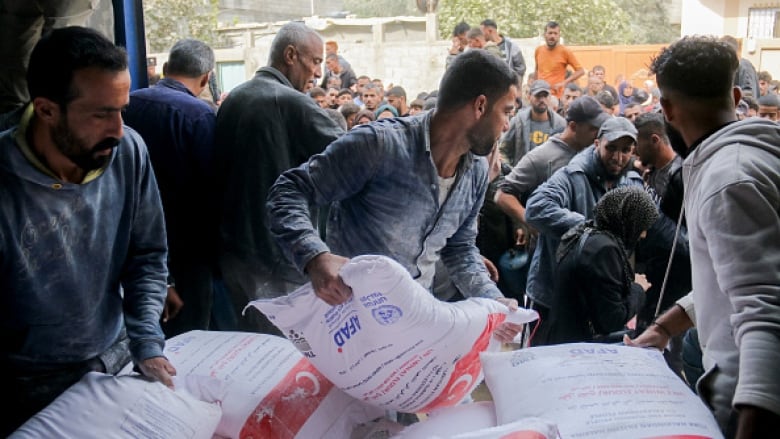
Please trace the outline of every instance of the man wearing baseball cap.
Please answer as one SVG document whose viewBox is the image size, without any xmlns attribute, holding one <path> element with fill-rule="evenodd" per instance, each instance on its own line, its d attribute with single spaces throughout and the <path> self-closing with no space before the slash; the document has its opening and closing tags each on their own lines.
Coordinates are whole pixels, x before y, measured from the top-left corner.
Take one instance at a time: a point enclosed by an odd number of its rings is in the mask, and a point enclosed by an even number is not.
<svg viewBox="0 0 780 439">
<path fill-rule="evenodd" d="M 525 154 L 547 141 L 551 135 L 562 132 L 566 125 L 565 119 L 556 113 L 550 106 L 550 84 L 543 80 L 535 80 L 530 87 L 529 106 L 521 109 L 510 122 L 510 128 L 499 141 L 499 150 L 504 161 L 512 166 L 516 165 Z"/>
<path fill-rule="evenodd" d="M 574 156 L 568 164 L 557 171 L 531 195 L 526 204 L 526 220 L 529 225 L 539 231 L 539 241 L 532 258 L 526 290 L 527 297 L 532 301 L 531 306 L 541 313 L 541 323 L 531 344 L 544 345 L 547 337 L 550 300 L 553 288 L 553 274 L 556 262 L 555 253 L 562 235 L 571 228 L 592 218 L 595 205 L 606 192 L 616 187 L 632 185 L 643 186 L 643 181 L 640 175 L 632 169 L 631 164 L 638 131 L 630 121 L 622 117 L 608 117 L 601 125 L 593 145 Z"/>
<path fill-rule="evenodd" d="M 495 198 L 496 203 L 513 221 L 517 246 L 525 246 L 529 254 L 533 252 L 536 240 L 536 231 L 529 227 L 525 219 L 525 205 L 530 194 L 560 168 L 568 164 L 573 156 L 592 144 L 602 123 L 609 118 L 597 101 L 588 95 L 575 100 L 571 103 L 566 119 L 566 127 L 562 133 L 551 136 L 545 143 L 526 154 L 499 185 Z M 524 285 L 518 287 L 525 289 Z"/>
</svg>

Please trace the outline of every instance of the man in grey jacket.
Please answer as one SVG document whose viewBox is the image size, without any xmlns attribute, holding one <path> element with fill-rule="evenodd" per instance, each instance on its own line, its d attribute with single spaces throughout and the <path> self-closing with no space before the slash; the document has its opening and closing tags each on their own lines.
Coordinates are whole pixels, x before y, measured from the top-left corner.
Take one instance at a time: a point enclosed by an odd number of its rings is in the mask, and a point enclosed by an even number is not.
<svg viewBox="0 0 780 439">
<path fill-rule="evenodd" d="M 512 42 L 509 38 L 499 33 L 497 29 L 497 23 L 491 19 L 485 19 L 480 25 L 482 31 L 487 41 L 494 42 L 500 49 L 508 66 L 518 74 L 518 85 L 523 83 L 523 80 L 526 69 L 526 65 L 520 47 Z"/>
<path fill-rule="evenodd" d="M 501 138 L 499 142 L 499 149 L 502 159 L 511 166 L 515 166 L 528 152 L 547 141 L 550 136 L 562 132 L 566 126 L 566 120 L 552 109 L 550 103 L 551 88 L 549 82 L 542 80 L 536 80 L 530 85 L 530 106 L 522 109 L 511 119 L 509 129 Z"/>
<path fill-rule="evenodd" d="M 780 125 L 753 117 L 737 122 L 734 103 L 740 101 L 741 91 L 732 84 L 739 61 L 732 47 L 714 37 L 694 36 L 683 38 L 663 50 L 650 65 L 663 96 L 660 102 L 668 123 L 680 133 L 687 147 L 683 171 L 685 194 L 684 206 L 689 235 L 692 269 L 693 291 L 660 317 L 638 338 L 626 343 L 664 348 L 670 338 L 696 325 L 703 354 L 704 374 L 697 383 L 698 393 L 712 410 L 726 438 L 774 438 L 780 429 L 780 377 L 777 367 L 780 362 Z"/>
</svg>

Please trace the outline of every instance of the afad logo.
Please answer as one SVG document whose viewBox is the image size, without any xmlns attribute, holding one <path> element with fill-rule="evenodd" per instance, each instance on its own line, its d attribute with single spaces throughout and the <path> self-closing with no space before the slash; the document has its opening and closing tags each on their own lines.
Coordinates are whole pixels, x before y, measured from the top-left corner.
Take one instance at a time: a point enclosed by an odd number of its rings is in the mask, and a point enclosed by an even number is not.
<svg viewBox="0 0 780 439">
<path fill-rule="evenodd" d="M 294 330 L 290 330 L 287 337 L 293 344 L 302 354 L 308 358 L 312 358 L 316 357 L 308 341 L 304 338 L 302 334 L 297 334 Z"/>
<path fill-rule="evenodd" d="M 335 343 L 338 347 L 338 352 L 342 352 L 342 348 L 345 343 L 352 338 L 355 334 L 361 330 L 361 326 L 357 316 L 356 315 L 350 317 L 344 324 L 344 325 L 336 329 L 335 333 L 333 335 L 333 339 Z"/>
</svg>

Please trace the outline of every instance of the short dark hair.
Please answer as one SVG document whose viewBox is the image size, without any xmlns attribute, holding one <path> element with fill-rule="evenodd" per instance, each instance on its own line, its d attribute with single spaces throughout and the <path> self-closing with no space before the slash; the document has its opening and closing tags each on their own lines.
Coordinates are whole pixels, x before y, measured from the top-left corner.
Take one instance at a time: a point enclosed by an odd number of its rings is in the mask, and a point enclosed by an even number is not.
<svg viewBox="0 0 780 439">
<path fill-rule="evenodd" d="M 606 90 L 602 90 L 596 94 L 595 99 L 601 104 L 609 108 L 614 107 L 616 103 L 614 97 L 610 92 Z"/>
<path fill-rule="evenodd" d="M 479 37 L 484 36 L 484 34 L 480 28 L 474 28 L 469 30 L 466 34 L 466 38 L 470 40 L 471 39 Z"/>
<path fill-rule="evenodd" d="M 334 53 L 333 53 L 326 55 L 325 59 L 328 60 L 336 60 L 336 62 L 339 62 L 339 58 L 338 54 Z"/>
<path fill-rule="evenodd" d="M 346 103 L 341 105 L 338 109 L 345 118 L 354 114 L 356 114 L 360 111 L 360 107 L 356 104 L 353 102 L 348 102 Z"/>
<path fill-rule="evenodd" d="M 484 19 L 480 24 L 481 26 L 490 27 L 496 29 L 498 27 L 496 22 L 492 19 Z"/>
<path fill-rule="evenodd" d="M 744 100 L 750 110 L 751 109 L 756 110 L 757 112 L 759 107 L 758 102 L 754 96 L 751 96 L 747 95 L 742 97 L 742 100 Z"/>
<path fill-rule="evenodd" d="M 326 92 L 323 88 L 319 87 L 314 87 L 308 91 L 310 96 L 311 97 L 326 96 Z"/>
<path fill-rule="evenodd" d="M 356 123 L 363 117 L 367 117 L 372 121 L 376 120 L 376 116 L 373 111 L 365 109 L 358 111 L 355 116 L 355 123 Z"/>
<path fill-rule="evenodd" d="M 170 52 L 166 67 L 167 74 L 172 75 L 179 75 L 190 78 L 197 78 L 213 70 L 215 66 L 215 58 L 213 50 L 204 42 L 194 39 L 182 39 L 175 43 Z"/>
<path fill-rule="evenodd" d="M 600 70 L 606 72 L 606 70 L 604 66 L 602 65 L 594 65 L 591 70 L 592 72 L 598 70 Z"/>
<path fill-rule="evenodd" d="M 735 52 L 739 53 L 739 43 L 736 38 L 730 35 L 725 35 L 721 37 L 721 40 L 729 44 L 735 51 Z"/>
<path fill-rule="evenodd" d="M 566 85 L 565 89 L 572 91 L 582 92 L 582 88 L 577 84 L 574 82 L 570 82 Z"/>
<path fill-rule="evenodd" d="M 437 107 L 446 111 L 455 109 L 473 100 L 481 95 L 486 95 L 488 102 L 488 107 L 491 108 L 495 101 L 508 92 L 511 86 L 518 84 L 518 76 L 503 60 L 482 49 L 477 49 L 465 52 L 457 56 L 450 66 L 445 72 L 438 87 Z"/>
<path fill-rule="evenodd" d="M 352 91 L 348 88 L 343 88 L 339 90 L 338 95 L 339 97 L 347 94 L 351 96 L 349 97 L 353 97 L 353 95 Z"/>
<path fill-rule="evenodd" d="M 128 69 L 128 58 L 125 50 L 117 46 L 97 31 L 84 27 L 72 26 L 54 30 L 40 39 L 31 53 L 26 76 L 30 98 L 43 97 L 55 102 L 64 108 L 67 104 L 78 96 L 78 91 L 74 88 L 72 83 L 75 72 L 82 69 L 92 67 L 111 72 L 120 72 Z"/>
<path fill-rule="evenodd" d="M 554 21 L 548 21 L 544 29 L 546 30 L 549 28 L 559 28 L 560 26 L 558 22 Z"/>
<path fill-rule="evenodd" d="M 405 90 L 400 86 L 394 86 L 385 94 L 388 96 L 393 96 L 402 97 L 405 99 L 407 96 Z"/>
<path fill-rule="evenodd" d="M 643 138 L 648 138 L 650 135 L 655 134 L 661 137 L 667 143 L 669 143 L 669 139 L 667 135 L 666 124 L 663 114 L 658 112 L 647 112 L 639 115 L 634 122 L 634 124 L 638 132 L 637 136 Z"/>
<path fill-rule="evenodd" d="M 470 29 L 470 25 L 464 21 L 462 21 L 459 23 L 454 27 L 452 35 L 453 37 L 458 36 L 465 33 L 466 32 Z"/>
<path fill-rule="evenodd" d="M 721 98 L 731 94 L 739 61 L 736 53 L 729 44 L 711 36 L 686 36 L 665 48 L 651 61 L 650 70 L 656 77 L 656 82 L 661 89 L 670 89 L 686 97 L 706 99 Z"/>
</svg>

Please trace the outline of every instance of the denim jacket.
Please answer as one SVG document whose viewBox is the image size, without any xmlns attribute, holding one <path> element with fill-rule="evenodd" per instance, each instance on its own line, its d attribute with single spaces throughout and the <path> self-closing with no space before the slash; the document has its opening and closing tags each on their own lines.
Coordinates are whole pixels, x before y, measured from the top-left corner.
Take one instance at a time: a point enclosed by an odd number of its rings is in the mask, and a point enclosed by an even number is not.
<svg viewBox="0 0 780 439">
<path fill-rule="evenodd" d="M 311 259 L 325 251 L 349 257 L 365 254 L 382 254 L 400 262 L 425 288 L 431 288 L 436 261 L 440 256 L 454 283 L 466 297 L 503 297 L 496 285 L 489 278 L 475 243 L 478 215 L 488 183 L 486 159 L 470 154 L 463 155 L 458 167 L 456 182 L 443 205 L 438 202 L 439 186 L 437 173 L 430 151 L 430 123 L 433 111 L 420 116 L 386 119 L 356 128 L 330 145 L 323 153 L 311 157 L 307 163 L 283 173 L 272 188 L 268 200 L 269 223 L 273 235 L 289 259 L 302 271 Z M 309 204 L 320 206 L 331 203 L 327 227 L 327 245 L 312 225 L 308 212 Z"/>
<path fill-rule="evenodd" d="M 526 294 L 536 302 L 550 308 L 554 280 L 553 275 L 555 268 L 555 253 L 562 235 L 572 227 L 592 218 L 596 203 L 608 191 L 606 174 L 594 146 L 590 146 L 573 157 L 569 164 L 555 172 L 545 183 L 538 187 L 528 200 L 526 207 L 526 221 L 540 232 L 539 242 L 532 257 L 528 278 Z M 630 185 L 643 185 L 643 180 L 636 171 L 628 170 L 621 175 L 615 183 L 614 187 Z"/>
</svg>

